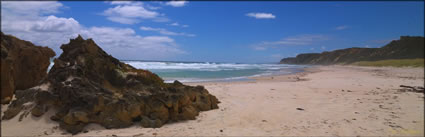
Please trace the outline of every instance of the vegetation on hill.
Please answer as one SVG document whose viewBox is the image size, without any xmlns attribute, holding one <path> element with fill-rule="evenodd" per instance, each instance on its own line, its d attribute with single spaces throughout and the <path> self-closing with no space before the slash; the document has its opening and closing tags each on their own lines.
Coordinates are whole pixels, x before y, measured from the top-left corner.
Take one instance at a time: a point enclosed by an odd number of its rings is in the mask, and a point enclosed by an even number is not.
<svg viewBox="0 0 425 137">
<path fill-rule="evenodd" d="M 315 53 L 300 54 L 295 57 L 281 59 L 280 63 L 285 64 L 318 64 L 322 65 L 341 64 L 374 64 L 376 63 L 384 65 L 387 64 L 391 64 L 395 62 L 404 62 L 402 63 L 396 63 L 393 65 L 397 66 L 401 64 L 410 64 L 413 62 L 404 60 L 405 59 L 424 59 L 424 37 L 401 36 L 399 40 L 393 40 L 388 44 L 380 48 L 350 48 L 332 51 L 329 52 Z M 383 61 L 386 63 L 382 64 L 382 60 L 391 60 L 389 61 Z M 393 61 L 395 60 L 401 60 L 399 61 Z M 363 61 L 369 61 L 367 63 Z M 359 62 L 361 63 L 354 63 Z"/>
<path fill-rule="evenodd" d="M 365 66 L 370 66 L 381 67 L 385 66 L 400 67 L 424 67 L 424 59 L 392 59 L 390 60 L 371 61 L 361 61 L 353 63 L 352 64 L 352 65 Z"/>
</svg>

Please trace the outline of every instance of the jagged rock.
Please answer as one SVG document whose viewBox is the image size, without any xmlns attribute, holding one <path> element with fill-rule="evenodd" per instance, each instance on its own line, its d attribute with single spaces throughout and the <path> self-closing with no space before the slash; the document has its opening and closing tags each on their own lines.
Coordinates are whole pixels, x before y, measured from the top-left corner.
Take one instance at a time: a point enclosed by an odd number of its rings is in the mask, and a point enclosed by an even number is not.
<svg viewBox="0 0 425 137">
<path fill-rule="evenodd" d="M 53 108 L 58 112 L 50 118 L 59 122 L 60 127 L 73 134 L 81 132 L 88 123 L 97 123 L 107 128 L 122 128 L 130 126 L 139 121 L 143 127 L 160 127 L 166 123 L 182 120 L 186 120 L 195 119 L 199 112 L 218 108 L 218 99 L 212 95 L 202 86 L 193 87 L 184 85 L 176 80 L 174 83 L 164 83 L 162 79 L 155 74 L 145 70 L 137 69 L 114 58 L 105 52 L 91 39 L 84 40 L 80 35 L 75 39 L 71 39 L 69 43 L 61 46 L 63 52 L 60 57 L 54 60 L 55 64 L 51 69 L 46 79 L 39 85 L 30 89 L 18 92 L 17 99 L 10 104 L 8 109 L 2 119 L 10 119 L 19 113 L 19 111 L 29 111 L 30 109 L 25 109 L 24 104 L 31 102 L 35 103 L 35 107 L 31 110 L 33 115 L 38 116 L 47 111 L 46 108 Z"/>
<path fill-rule="evenodd" d="M 9 103 L 16 89 L 17 90 L 23 90 L 34 86 L 38 84 L 47 74 L 47 70 L 50 63 L 50 58 L 56 55 L 55 54 L 54 51 L 47 47 L 36 46 L 30 42 L 19 39 L 10 35 L 6 35 L 1 32 L 1 98 L 1 103 L 4 104 Z"/>
</svg>

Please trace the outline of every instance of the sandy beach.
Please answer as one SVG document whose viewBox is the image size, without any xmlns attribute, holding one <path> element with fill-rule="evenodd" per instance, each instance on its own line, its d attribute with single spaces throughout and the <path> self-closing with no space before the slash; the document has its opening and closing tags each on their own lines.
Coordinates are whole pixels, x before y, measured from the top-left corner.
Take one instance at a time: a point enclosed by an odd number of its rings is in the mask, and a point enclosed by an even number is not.
<svg viewBox="0 0 425 137">
<path fill-rule="evenodd" d="M 86 127 L 85 131 L 76 136 L 379 136 L 424 136 L 424 93 L 402 92 L 400 85 L 417 86 L 424 86 L 424 68 L 397 68 L 385 67 L 381 68 L 344 66 L 318 66 L 313 68 L 309 68 L 304 72 L 288 75 L 257 77 L 254 81 L 232 82 L 184 83 L 191 85 L 204 85 L 208 91 L 220 100 L 219 109 L 201 112 L 197 119 L 167 124 L 160 128 L 143 128 L 139 125 L 121 129 L 105 129 L 98 125 L 92 124 Z M 49 135 L 53 136 L 72 135 L 58 128 L 58 124 L 48 118 L 54 113 L 50 112 L 38 118 L 29 115 L 20 121 L 18 116 L 10 120 L 1 120 L 1 136 L 44 136 Z M 6 105 L 2 105 L 2 112 L 6 109 Z"/>
</svg>

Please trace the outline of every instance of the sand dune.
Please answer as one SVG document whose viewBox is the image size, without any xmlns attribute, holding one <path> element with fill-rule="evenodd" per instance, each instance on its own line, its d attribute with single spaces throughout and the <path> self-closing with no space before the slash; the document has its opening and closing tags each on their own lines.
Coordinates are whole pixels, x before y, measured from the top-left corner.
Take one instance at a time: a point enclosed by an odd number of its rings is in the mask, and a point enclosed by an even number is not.
<svg viewBox="0 0 425 137">
<path fill-rule="evenodd" d="M 167 124 L 160 128 L 143 128 L 138 125 L 121 129 L 106 129 L 94 124 L 88 126 L 86 132 L 76 136 L 206 136 L 343 136 L 377 136 L 404 135 L 408 136 L 424 134 L 424 93 L 400 92 L 399 85 L 424 86 L 424 68 L 376 68 L 332 66 L 321 66 L 308 69 L 304 72 L 298 74 L 256 78 L 256 81 L 239 82 L 186 83 L 192 85 L 203 85 L 222 102 L 219 109 L 203 112 L 194 120 L 184 121 L 176 123 Z M 10 120 L 1 121 L 2 131 L 2 136 L 18 136 L 71 135 L 58 128 L 58 124 L 48 119 L 48 115 L 38 118 L 29 115 L 19 122 L 17 117 Z M 3 112 L 6 106 L 2 106 Z"/>
</svg>

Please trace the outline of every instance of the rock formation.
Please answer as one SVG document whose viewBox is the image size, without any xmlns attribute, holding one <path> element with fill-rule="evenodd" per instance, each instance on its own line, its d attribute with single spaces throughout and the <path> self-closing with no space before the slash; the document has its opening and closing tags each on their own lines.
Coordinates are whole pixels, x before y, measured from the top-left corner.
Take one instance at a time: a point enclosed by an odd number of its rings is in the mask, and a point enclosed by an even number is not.
<svg viewBox="0 0 425 137">
<path fill-rule="evenodd" d="M 401 36 L 399 40 L 394 40 L 388 44 L 383 47 L 379 48 L 350 48 L 332 51 L 331 52 L 315 53 L 300 54 L 295 57 L 281 59 L 280 63 L 285 64 L 321 64 L 325 65 L 334 64 L 348 64 L 353 63 L 359 61 L 374 61 L 390 59 L 409 59 L 424 58 L 424 37 L 419 37 Z"/>
<path fill-rule="evenodd" d="M 16 89 L 17 90 L 21 90 L 29 88 L 34 86 L 38 84 L 47 74 L 47 70 L 50 63 L 50 58 L 56 55 L 55 54 L 54 51 L 47 47 L 36 46 L 30 42 L 19 39 L 10 35 L 4 35 L 1 31 L 1 96 L 1 100 L 2 104 L 9 103 Z"/>
<path fill-rule="evenodd" d="M 166 123 L 182 120 L 193 120 L 202 111 L 217 109 L 219 101 L 202 86 L 187 86 L 177 81 L 173 83 L 164 83 L 161 78 L 147 70 L 136 69 L 129 65 L 121 62 L 108 54 L 104 51 L 91 39 L 84 40 L 80 35 L 75 39 L 71 39 L 69 43 L 61 46 L 63 52 L 60 57 L 54 60 L 54 65 L 51 69 L 47 77 L 42 83 L 35 87 L 25 90 L 16 91 L 16 99 L 9 106 L 1 119 L 9 119 L 17 115 L 20 111 L 22 118 L 30 113 L 35 116 L 40 116 L 50 109 L 56 110 L 56 114 L 50 118 L 59 122 L 60 127 L 73 134 L 75 134 L 83 130 L 86 125 L 90 123 L 97 123 L 107 128 L 122 128 L 130 126 L 136 122 L 140 122 L 141 126 L 146 127 L 160 127 Z"/>
</svg>

